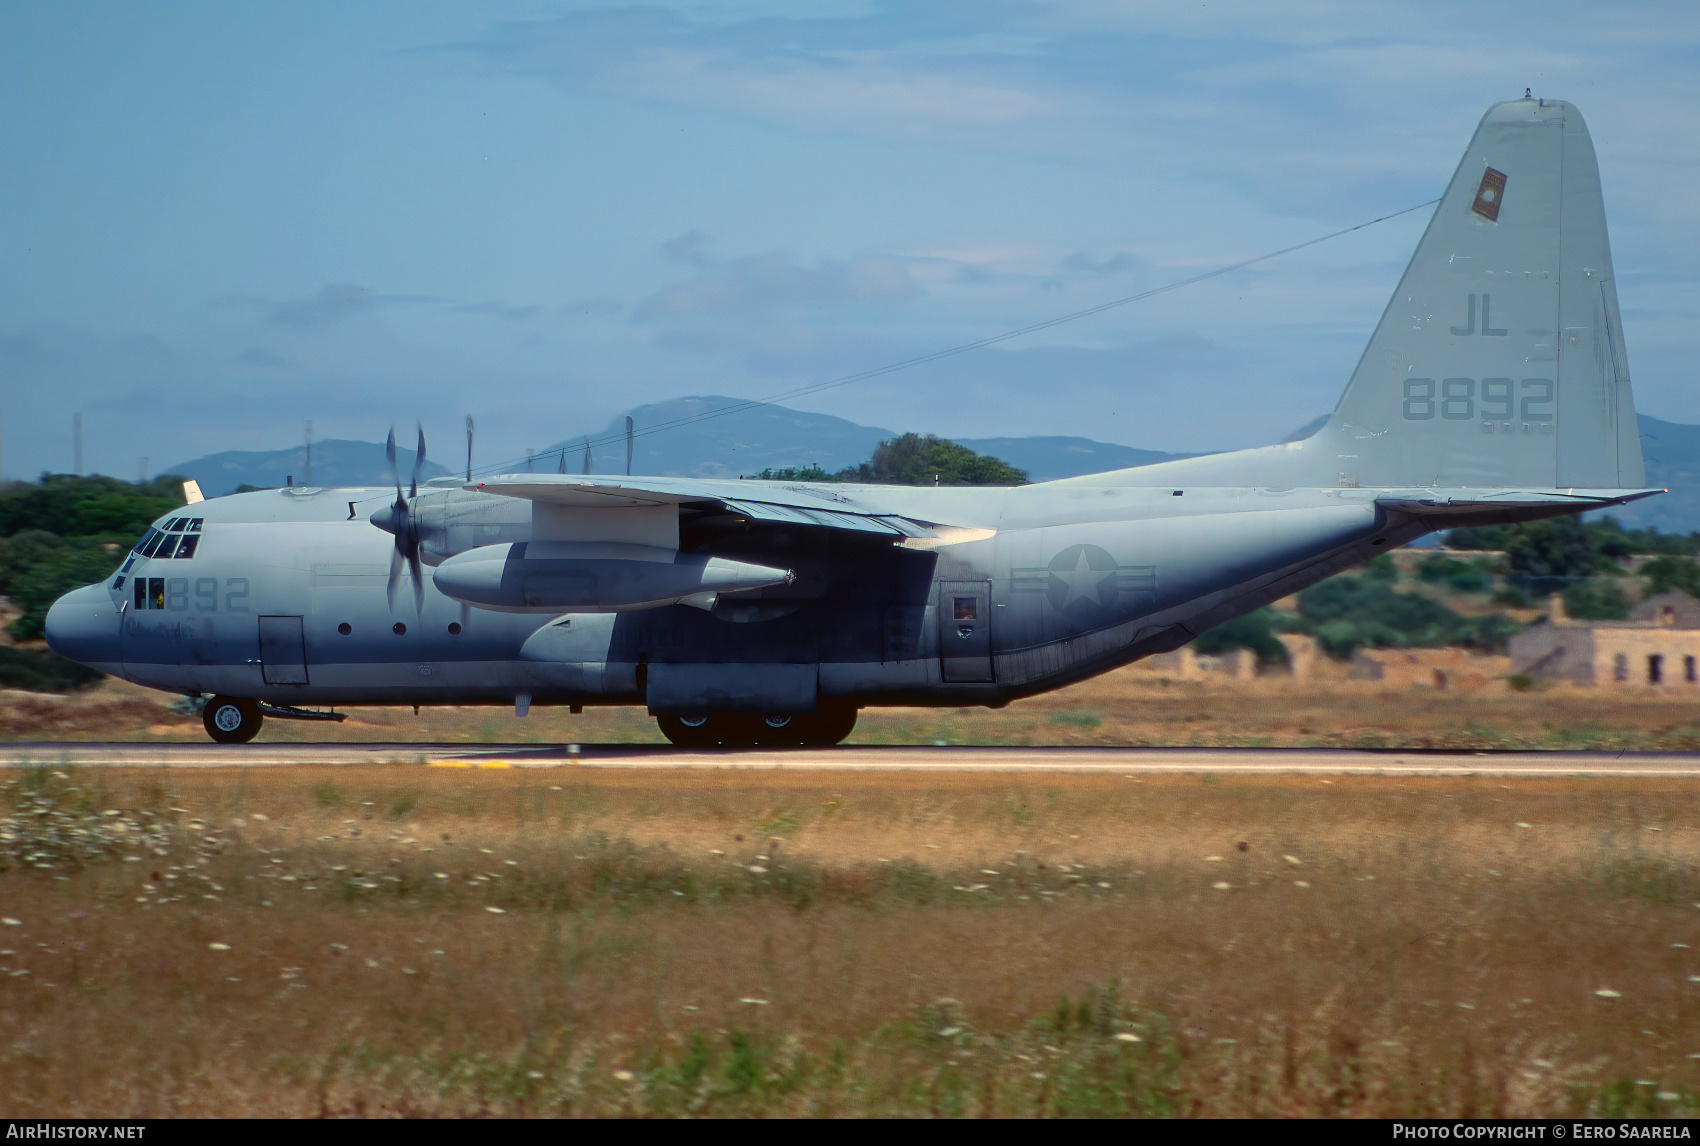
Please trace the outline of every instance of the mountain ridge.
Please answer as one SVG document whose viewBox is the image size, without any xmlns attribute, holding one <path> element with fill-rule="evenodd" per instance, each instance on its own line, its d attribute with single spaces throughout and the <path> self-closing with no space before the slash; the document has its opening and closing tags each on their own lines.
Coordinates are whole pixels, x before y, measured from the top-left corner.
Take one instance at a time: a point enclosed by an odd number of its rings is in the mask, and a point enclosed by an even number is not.
<svg viewBox="0 0 1700 1146">
<path fill-rule="evenodd" d="M 721 395 L 698 395 L 639 406 L 630 411 L 637 428 L 632 472 L 656 476 L 736 478 L 774 469 L 816 466 L 831 472 L 864 462 L 880 441 L 898 436 L 895 430 L 765 403 L 706 418 L 700 416 L 741 402 Z M 1608 511 L 1628 526 L 1683 533 L 1700 530 L 1700 426 L 1669 422 L 1642 414 L 1639 418 L 1649 486 L 1669 488 L 1672 492 Z M 1144 449 L 1072 436 L 1042 436 L 950 439 L 977 452 L 989 454 L 1027 472 L 1032 481 L 1045 481 L 1144 465 L 1196 455 Z M 278 486 L 291 476 L 305 484 L 305 449 L 300 447 L 275 451 L 225 451 L 162 470 L 195 479 L 209 497 L 231 492 L 239 485 Z M 313 445 L 313 482 L 323 485 L 390 485 L 392 480 L 382 444 L 329 438 Z M 607 475 L 625 474 L 624 413 L 594 433 L 560 439 L 533 456 L 532 468 L 544 472 L 565 472 L 582 473 L 584 439 L 613 441 L 592 449 L 591 472 Z M 1325 415 L 1286 435 L 1288 441 L 1310 436 L 1327 420 Z M 427 458 L 421 476 L 443 477 L 451 471 Z M 405 479 L 411 470 L 413 451 L 398 449 L 398 463 Z M 683 421 L 662 432 L 644 433 L 644 429 Z"/>
</svg>

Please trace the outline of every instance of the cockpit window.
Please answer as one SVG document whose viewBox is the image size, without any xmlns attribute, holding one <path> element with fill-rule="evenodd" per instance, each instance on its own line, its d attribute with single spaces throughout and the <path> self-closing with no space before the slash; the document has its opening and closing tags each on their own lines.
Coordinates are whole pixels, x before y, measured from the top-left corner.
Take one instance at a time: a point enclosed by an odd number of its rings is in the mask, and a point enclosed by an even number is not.
<svg viewBox="0 0 1700 1146">
<path fill-rule="evenodd" d="M 174 557 L 180 559 L 190 558 L 196 553 L 204 519 L 181 517 L 168 520 L 158 527 L 150 528 L 137 543 L 133 551 L 139 558 L 169 559 Z"/>
</svg>

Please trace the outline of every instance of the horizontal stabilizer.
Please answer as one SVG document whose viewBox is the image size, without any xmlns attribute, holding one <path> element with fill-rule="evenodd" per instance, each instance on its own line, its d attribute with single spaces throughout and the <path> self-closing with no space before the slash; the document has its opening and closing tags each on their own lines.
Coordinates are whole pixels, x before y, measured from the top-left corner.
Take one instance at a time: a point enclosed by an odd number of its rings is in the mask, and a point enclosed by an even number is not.
<svg viewBox="0 0 1700 1146">
<path fill-rule="evenodd" d="M 1430 490 L 1386 493 L 1375 497 L 1376 504 L 1385 509 L 1422 516 L 1476 514 L 1484 511 L 1551 508 L 1556 512 L 1574 512 L 1608 508 L 1667 492 L 1663 489 L 1577 491 L 1569 489 L 1483 491 L 1484 490 Z"/>
</svg>

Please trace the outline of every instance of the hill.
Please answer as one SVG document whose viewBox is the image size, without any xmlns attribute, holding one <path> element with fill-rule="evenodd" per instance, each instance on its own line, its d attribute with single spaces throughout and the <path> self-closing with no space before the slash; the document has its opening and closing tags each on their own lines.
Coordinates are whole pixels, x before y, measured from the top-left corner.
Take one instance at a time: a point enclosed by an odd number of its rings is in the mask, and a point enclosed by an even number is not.
<svg viewBox="0 0 1700 1146">
<path fill-rule="evenodd" d="M 810 464 L 832 473 L 866 461 L 880 441 L 898 437 L 897 431 L 775 405 L 760 406 L 643 436 L 642 430 L 741 401 L 728 397 L 708 394 L 637 407 L 630 412 L 640 436 L 635 439 L 633 473 L 667 476 L 731 477 L 758 473 L 765 469 L 807 468 Z M 1027 472 L 1037 482 L 1190 456 L 1135 448 L 1078 437 L 1048 436 L 1036 438 L 950 439 L 978 453 L 991 455 Z M 583 435 L 554 443 L 543 452 L 549 464 L 539 461 L 539 468 L 553 469 L 559 449 L 565 448 L 567 472 L 583 472 Z M 592 470 L 597 473 L 624 473 L 624 444 L 593 449 Z M 624 435 L 624 414 L 590 437 Z"/>
<path fill-rule="evenodd" d="M 954 439 L 959 444 L 980 453 L 994 456 L 1028 473 L 1032 481 L 1038 482 L 1151 464 L 1195 455 L 1169 453 L 1095 441 L 1087 438 L 1060 436 L 1037 436 L 1024 438 Z"/>
<path fill-rule="evenodd" d="M 1686 533 L 1700 530 L 1700 426 L 1668 422 L 1645 415 L 1638 415 L 1648 487 L 1666 487 L 1670 492 L 1612 510 L 1611 514 L 1627 527 L 1659 529 L 1664 532 Z"/>
<path fill-rule="evenodd" d="M 642 431 L 742 401 L 724 395 L 686 397 L 637 407 L 629 411 L 639 435 L 635 439 L 632 473 L 660 476 L 735 477 L 768 469 L 805 468 L 812 465 L 831 472 L 866 461 L 880 441 L 898 436 L 896 431 L 858 424 L 835 416 L 798 411 L 776 405 L 763 405 L 649 434 Z M 554 471 L 557 451 L 566 449 L 566 472 L 583 473 L 583 437 L 580 433 L 544 448 L 537 463 L 539 468 Z M 624 442 L 592 449 L 592 473 L 623 474 L 625 470 Z M 590 438 L 623 437 L 626 414 L 589 433 Z"/>
<path fill-rule="evenodd" d="M 818 467 L 831 473 L 866 461 L 880 441 L 898 437 L 898 431 L 776 405 L 764 405 L 643 435 L 642 431 L 738 402 L 725 396 L 707 394 L 640 406 L 630 412 L 640 433 L 635 442 L 633 473 L 663 476 L 735 477 L 773 469 Z M 1666 487 L 1673 492 L 1612 511 L 1625 526 L 1683 533 L 1700 530 L 1700 427 L 1639 415 L 1649 485 Z M 1191 456 L 1066 436 L 952 439 L 979 453 L 990 455 L 1028 472 L 1033 481 L 1045 481 Z M 266 452 L 228 451 L 170 467 L 167 471 L 194 478 L 209 497 L 230 492 L 240 485 L 279 486 L 290 476 L 305 482 L 305 450 L 298 448 Z M 382 444 L 332 439 L 314 444 L 312 480 L 319 485 L 389 484 L 390 476 Z M 568 473 L 583 472 L 582 432 L 548 445 L 537 457 L 536 468 L 553 472 L 564 448 Z M 592 471 L 603 475 L 625 473 L 624 445 L 617 442 L 593 450 Z M 623 436 L 624 414 L 588 434 L 592 439 Z M 1324 416 L 1289 435 L 1286 440 L 1308 436 L 1326 420 Z M 423 471 L 426 477 L 442 476 L 450 471 L 428 459 Z M 412 451 L 399 451 L 404 476 L 411 466 Z"/>
<path fill-rule="evenodd" d="M 292 477 L 296 484 L 308 484 L 306 451 L 304 445 L 288 449 L 272 451 L 227 451 L 171 466 L 163 472 L 194 479 L 208 498 L 234 492 L 240 486 L 281 487 Z M 383 444 L 352 440 L 329 439 L 313 443 L 311 483 L 322 486 L 390 485 L 393 479 Z M 404 482 L 411 473 L 414 451 L 397 447 L 398 463 Z M 427 458 L 422 470 L 422 479 L 443 476 L 451 471 Z"/>
</svg>

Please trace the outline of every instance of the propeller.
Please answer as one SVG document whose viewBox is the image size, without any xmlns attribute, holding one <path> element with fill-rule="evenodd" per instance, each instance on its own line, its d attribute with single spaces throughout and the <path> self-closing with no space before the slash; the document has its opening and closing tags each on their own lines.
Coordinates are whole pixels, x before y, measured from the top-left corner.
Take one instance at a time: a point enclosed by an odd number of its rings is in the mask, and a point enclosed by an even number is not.
<svg viewBox="0 0 1700 1146">
<path fill-rule="evenodd" d="M 418 496 L 418 483 L 426 453 L 426 445 L 421 424 L 419 431 L 409 491 L 404 497 L 397 461 L 394 427 L 390 430 L 386 444 L 386 453 L 396 490 L 396 498 L 387 515 L 388 523 L 381 523 L 394 535 L 394 550 L 391 556 L 386 597 L 393 612 L 395 591 L 404 560 L 412 576 L 416 613 L 422 617 L 423 589 L 419 552 L 420 544 L 417 519 L 412 511 L 413 501 Z"/>
</svg>

